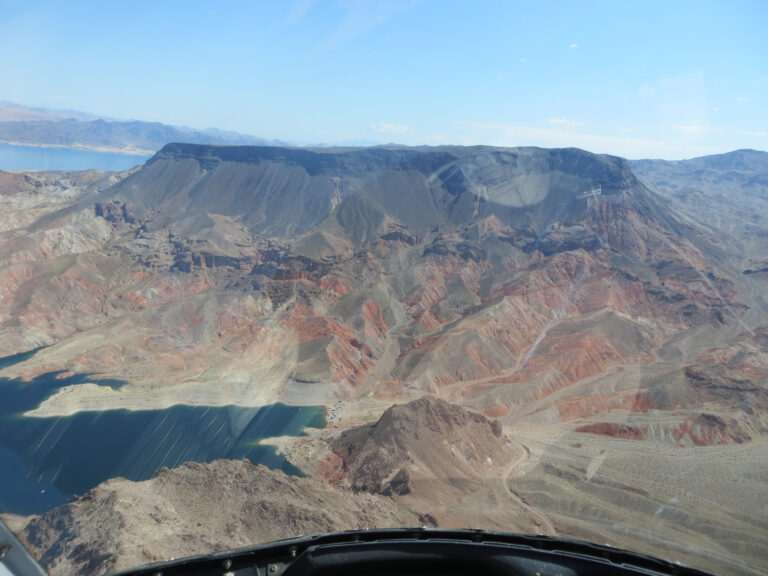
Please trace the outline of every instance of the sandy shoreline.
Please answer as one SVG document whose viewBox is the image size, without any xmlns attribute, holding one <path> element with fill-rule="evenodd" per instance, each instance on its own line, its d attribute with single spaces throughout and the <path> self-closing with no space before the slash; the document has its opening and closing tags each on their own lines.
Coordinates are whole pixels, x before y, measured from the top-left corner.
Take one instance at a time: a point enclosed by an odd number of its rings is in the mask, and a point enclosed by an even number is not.
<svg viewBox="0 0 768 576">
<path fill-rule="evenodd" d="M 25 412 L 23 416 L 42 418 L 69 416 L 81 412 L 89 412 L 115 410 L 139 411 L 144 410 L 162 410 L 176 405 L 199 406 L 237 406 L 257 408 L 278 403 L 297 406 L 309 406 L 315 404 L 296 402 L 288 402 L 283 399 L 277 389 L 267 386 L 259 390 L 236 390 L 237 386 L 220 384 L 213 386 L 208 383 L 191 383 L 160 389 L 126 386 L 116 389 L 94 383 L 84 383 L 64 387 L 42 402 L 37 408 Z"/>
<path fill-rule="evenodd" d="M 225 406 L 234 406 L 258 408 L 278 403 L 290 406 L 322 406 L 326 409 L 329 425 L 333 426 L 346 421 L 366 420 L 381 414 L 391 404 L 373 399 L 341 401 L 315 394 L 300 395 L 289 387 L 284 387 L 277 383 L 270 383 L 260 386 L 245 386 L 237 382 L 190 382 L 160 389 L 127 385 L 117 389 L 91 382 L 62 387 L 35 408 L 23 413 L 24 417 L 45 418 L 71 416 L 80 412 L 96 412 L 114 410 L 140 411 L 145 410 L 160 410 L 179 405 L 220 407 Z"/>
</svg>

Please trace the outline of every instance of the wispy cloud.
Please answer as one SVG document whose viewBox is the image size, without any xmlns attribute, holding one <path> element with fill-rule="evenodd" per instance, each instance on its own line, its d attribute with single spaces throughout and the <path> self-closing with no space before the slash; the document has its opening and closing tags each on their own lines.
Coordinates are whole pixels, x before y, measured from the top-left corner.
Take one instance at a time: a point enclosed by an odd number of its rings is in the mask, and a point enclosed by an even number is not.
<svg viewBox="0 0 768 576">
<path fill-rule="evenodd" d="M 576 127 L 585 125 L 585 122 L 581 121 L 575 121 L 563 118 L 548 118 L 547 121 L 549 124 L 556 125 L 571 127 Z"/>
<path fill-rule="evenodd" d="M 729 135 L 747 137 L 758 137 L 762 138 L 763 137 L 768 136 L 768 132 L 763 131 L 732 130 L 722 132 Z"/>
<path fill-rule="evenodd" d="M 450 144 L 451 142 L 449 138 L 442 132 L 437 132 L 439 133 L 434 133 L 429 136 L 429 142 L 433 145 L 437 145 Z"/>
<path fill-rule="evenodd" d="M 387 22 L 396 16 L 407 11 L 423 0 L 343 0 L 338 4 L 344 13 L 341 21 L 334 30 L 319 47 L 319 51 L 325 51 L 364 35 Z"/>
<path fill-rule="evenodd" d="M 674 129 L 680 132 L 687 134 L 706 134 L 710 132 L 710 130 L 708 127 L 699 125 L 681 125 L 679 126 L 675 126 Z"/>
<path fill-rule="evenodd" d="M 470 122 L 460 124 L 468 136 L 485 144 L 504 146 L 578 147 L 597 153 L 605 153 L 634 158 L 683 158 L 716 153 L 723 151 L 709 145 L 685 143 L 668 138 L 648 138 L 628 136 L 620 133 L 612 134 L 599 134 L 571 131 L 556 125 L 550 128 L 543 128 L 493 123 Z"/>
<path fill-rule="evenodd" d="M 579 44 L 577 43 L 571 43 L 569 46 L 570 49 L 574 49 L 579 47 Z"/>
<path fill-rule="evenodd" d="M 527 58 L 523 57 L 522 57 L 518 60 L 522 63 L 526 63 L 527 62 Z"/>
<path fill-rule="evenodd" d="M 687 73 L 679 75 L 661 77 L 653 86 L 644 86 L 638 94 L 651 117 L 644 127 L 644 131 L 648 133 L 651 126 L 655 125 L 658 136 L 666 141 L 684 140 L 685 144 L 700 145 L 702 137 L 711 134 L 712 103 L 708 96 L 708 87 L 701 73 Z"/>
<path fill-rule="evenodd" d="M 287 15 L 286 14 L 286 19 L 291 22 L 295 22 L 299 20 L 305 16 L 315 2 L 317 0 L 295 0 L 292 5 Z"/>
<path fill-rule="evenodd" d="M 739 96 L 734 99 L 738 102 L 746 102 L 750 100 L 748 98 L 743 96 Z"/>
<path fill-rule="evenodd" d="M 389 123 L 381 122 L 377 124 L 371 124 L 370 127 L 373 130 L 380 133 L 391 134 L 402 134 L 410 131 L 410 127 L 403 125 L 396 125 Z"/>
<path fill-rule="evenodd" d="M 725 126 L 717 126 L 711 131 L 719 136 L 751 137 L 763 137 L 768 135 L 768 132 L 757 130 L 759 131 L 729 128 Z"/>
</svg>

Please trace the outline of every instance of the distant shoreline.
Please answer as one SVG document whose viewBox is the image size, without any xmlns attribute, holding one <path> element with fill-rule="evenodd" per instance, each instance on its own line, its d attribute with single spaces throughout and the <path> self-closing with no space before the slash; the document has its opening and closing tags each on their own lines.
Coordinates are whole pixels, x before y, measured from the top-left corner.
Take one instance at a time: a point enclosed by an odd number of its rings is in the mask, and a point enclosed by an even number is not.
<svg viewBox="0 0 768 576">
<path fill-rule="evenodd" d="M 107 146 L 93 146 L 78 144 L 70 146 L 54 144 L 35 143 L 11 141 L 0 138 L 0 143 L 13 146 L 32 148 L 49 148 L 54 149 L 77 150 L 117 154 L 140 156 L 152 156 L 157 151 L 131 147 L 119 148 Z"/>
</svg>

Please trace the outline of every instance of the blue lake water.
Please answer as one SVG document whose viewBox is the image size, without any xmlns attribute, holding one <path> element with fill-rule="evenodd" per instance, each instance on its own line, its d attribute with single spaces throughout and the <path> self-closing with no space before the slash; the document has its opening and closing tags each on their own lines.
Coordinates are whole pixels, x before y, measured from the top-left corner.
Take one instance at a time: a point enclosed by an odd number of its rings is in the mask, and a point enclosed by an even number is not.
<svg viewBox="0 0 768 576">
<path fill-rule="evenodd" d="M 260 408 L 175 406 L 164 410 L 83 412 L 68 417 L 46 418 L 29 418 L 22 415 L 63 386 L 95 380 L 87 375 L 77 375 L 60 378 L 53 372 L 25 382 L 15 379 L 0 378 L 0 511 L 21 514 L 39 513 L 65 502 L 74 494 L 81 494 L 108 478 L 120 476 L 136 481 L 148 479 L 162 466 L 173 467 L 190 460 L 204 462 L 220 458 L 246 459 L 295 474 L 300 473 L 271 447 L 255 445 L 260 438 L 282 435 L 301 435 L 305 427 L 321 427 L 325 425 L 323 407 L 293 407 L 277 404 Z M 25 360 L 32 352 L 0 359 L 0 367 Z M 98 380 L 99 384 L 120 388 L 121 382 Z"/>
<path fill-rule="evenodd" d="M 145 162 L 151 156 L 145 155 L 135 155 L 61 148 L 49 148 L 26 146 L 17 146 L 0 143 L 0 170 L 10 171 L 21 170 L 81 170 L 92 169 L 104 171 L 122 171 Z"/>
</svg>

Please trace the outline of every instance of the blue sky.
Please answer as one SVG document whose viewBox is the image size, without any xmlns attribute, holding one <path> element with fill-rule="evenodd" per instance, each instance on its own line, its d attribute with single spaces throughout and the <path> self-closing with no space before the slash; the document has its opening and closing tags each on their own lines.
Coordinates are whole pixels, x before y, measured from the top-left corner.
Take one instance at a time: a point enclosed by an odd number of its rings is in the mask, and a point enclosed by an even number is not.
<svg viewBox="0 0 768 576">
<path fill-rule="evenodd" d="M 569 146 L 630 157 L 682 158 L 743 148 L 768 149 L 768 1 L 570 1 L 320 0 L 224 2 L 164 1 L 36 2 L 32 0 L 0 0 L 0 99 L 35 106 L 81 110 L 114 118 L 149 120 L 198 128 L 217 127 L 295 143 L 395 142 L 413 145 L 466 144 Z"/>
</svg>

